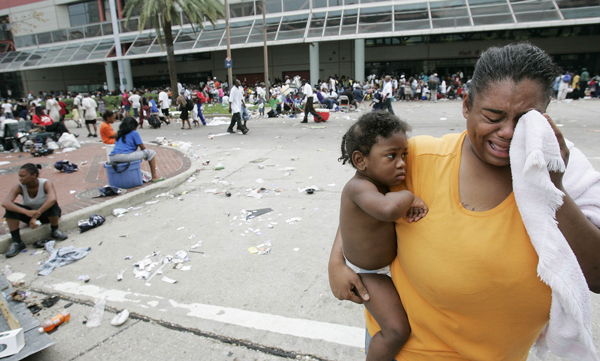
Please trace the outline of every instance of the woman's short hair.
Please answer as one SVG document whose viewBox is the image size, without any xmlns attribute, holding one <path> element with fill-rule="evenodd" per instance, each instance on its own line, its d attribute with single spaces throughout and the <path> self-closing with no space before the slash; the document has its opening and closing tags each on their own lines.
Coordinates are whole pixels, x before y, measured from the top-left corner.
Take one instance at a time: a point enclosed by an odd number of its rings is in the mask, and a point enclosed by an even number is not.
<svg viewBox="0 0 600 361">
<path fill-rule="evenodd" d="M 352 160 L 352 154 L 356 151 L 361 152 L 364 156 L 368 156 L 372 148 L 377 142 L 379 137 L 384 138 L 388 138 L 398 132 L 406 133 L 410 131 L 411 127 L 405 122 L 401 120 L 396 116 L 386 111 L 374 111 L 362 115 L 357 122 L 352 125 L 342 139 L 341 149 L 342 155 L 338 160 L 344 164 L 348 161 L 355 169 L 356 167 Z"/>
<path fill-rule="evenodd" d="M 26 171 L 30 174 L 34 175 L 37 177 L 39 177 L 39 170 L 43 168 L 42 167 L 41 164 L 26 163 L 19 169 L 23 169 Z"/>
<path fill-rule="evenodd" d="M 492 47 L 483 52 L 476 64 L 472 78 L 468 86 L 468 100 L 469 106 L 472 106 L 474 98 L 478 95 L 484 92 L 494 83 L 506 80 L 510 80 L 516 83 L 526 79 L 534 81 L 538 84 L 549 99 L 552 93 L 552 87 L 556 77 L 561 73 L 561 69 L 556 65 L 548 54 L 538 47 L 526 42 L 521 42 L 514 44 L 509 44 L 503 47 Z"/>
<path fill-rule="evenodd" d="M 132 131 L 136 130 L 138 125 L 137 121 L 132 117 L 125 117 L 122 121 L 119 127 L 116 140 L 117 141 L 122 138 L 124 142 L 124 137 Z"/>
</svg>

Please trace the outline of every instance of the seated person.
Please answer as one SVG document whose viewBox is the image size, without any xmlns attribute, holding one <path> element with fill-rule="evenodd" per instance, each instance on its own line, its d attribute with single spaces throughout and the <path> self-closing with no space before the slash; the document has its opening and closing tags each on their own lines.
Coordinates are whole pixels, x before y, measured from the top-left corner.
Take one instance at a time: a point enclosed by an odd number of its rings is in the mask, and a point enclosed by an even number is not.
<svg viewBox="0 0 600 361">
<path fill-rule="evenodd" d="M 100 127 L 100 134 L 103 144 L 115 144 L 115 140 L 117 135 L 113 129 L 111 124 L 115 123 L 115 116 L 113 112 L 107 109 L 102 115 L 103 122 Z"/>
<path fill-rule="evenodd" d="M 296 106 L 295 100 L 294 99 L 291 93 L 289 93 L 286 97 L 284 103 L 284 112 L 288 112 L 291 113 L 290 116 L 292 118 L 296 117 L 296 113 L 298 113 L 299 112 Z"/>
<path fill-rule="evenodd" d="M 274 111 L 276 115 L 280 114 L 282 110 L 281 104 L 281 100 L 275 95 L 276 94 L 272 95 L 268 102 L 270 107 Z"/>
<path fill-rule="evenodd" d="M 58 204 L 55 190 L 51 181 L 43 178 L 38 178 L 41 165 L 37 164 L 27 163 L 21 167 L 18 174 L 20 184 L 14 186 L 2 204 L 6 211 L 5 216 L 12 238 L 12 242 L 5 256 L 8 258 L 14 257 L 23 250 L 26 246 L 21 239 L 19 225 L 20 221 L 28 224 L 32 230 L 38 227 L 38 220 L 43 224 L 50 223 L 51 227 L 50 237 L 60 241 L 64 240 L 68 238 L 66 234 L 58 229 L 58 221 L 61 215 L 61 210 Z M 15 200 L 20 194 L 23 204 L 16 203 Z"/>
<path fill-rule="evenodd" d="M 363 102 L 364 98 L 364 94 L 363 90 L 359 87 L 355 87 L 352 92 L 355 101 L 359 103 Z"/>
<path fill-rule="evenodd" d="M 357 102 L 354 98 L 353 91 L 349 86 L 344 92 L 340 93 L 340 95 L 347 96 L 349 101 L 349 105 L 351 105 L 355 107 L 355 108 L 358 107 L 358 103 Z"/>
<path fill-rule="evenodd" d="M 72 134 L 66 127 L 63 122 L 58 121 L 54 122 L 50 117 L 46 115 L 41 107 L 35 107 L 35 113 L 32 118 L 32 123 L 34 127 L 40 128 L 45 131 L 51 132 L 55 132 L 61 135 L 64 133 Z M 75 135 L 76 137 L 79 135 Z"/>
<path fill-rule="evenodd" d="M 333 99 L 328 98 L 326 93 L 325 92 L 321 90 L 321 91 L 316 92 L 319 103 L 323 104 L 328 109 L 333 109 L 335 102 Z"/>
<path fill-rule="evenodd" d="M 138 132 L 136 131 L 138 124 L 134 118 L 130 117 L 126 117 L 120 125 L 115 144 L 115 146 L 109 156 L 110 163 L 125 163 L 143 159 L 147 160 L 149 163 L 152 176 L 152 182 L 157 182 L 164 181 L 165 177 L 158 177 L 156 173 L 156 162 L 155 158 L 156 152 L 145 147 Z"/>
</svg>

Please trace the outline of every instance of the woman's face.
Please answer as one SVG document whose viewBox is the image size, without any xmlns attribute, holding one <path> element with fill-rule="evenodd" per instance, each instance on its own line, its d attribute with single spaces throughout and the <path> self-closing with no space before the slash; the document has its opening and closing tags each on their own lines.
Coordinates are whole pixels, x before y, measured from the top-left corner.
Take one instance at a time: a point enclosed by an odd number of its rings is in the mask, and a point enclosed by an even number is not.
<svg viewBox="0 0 600 361">
<path fill-rule="evenodd" d="M 37 178 L 36 174 L 30 173 L 25 169 L 20 169 L 18 174 L 20 183 L 24 185 L 32 184 Z"/>
<path fill-rule="evenodd" d="M 509 149 L 516 124 L 519 118 L 530 110 L 535 109 L 544 114 L 549 101 L 541 86 L 533 80 L 525 79 L 516 84 L 510 80 L 506 80 L 490 84 L 484 92 L 477 94 L 471 107 L 469 108 L 467 95 L 463 102 L 463 114 L 467 121 L 467 127 L 469 146 L 475 156 L 485 164 L 501 167 L 509 166 Z"/>
</svg>

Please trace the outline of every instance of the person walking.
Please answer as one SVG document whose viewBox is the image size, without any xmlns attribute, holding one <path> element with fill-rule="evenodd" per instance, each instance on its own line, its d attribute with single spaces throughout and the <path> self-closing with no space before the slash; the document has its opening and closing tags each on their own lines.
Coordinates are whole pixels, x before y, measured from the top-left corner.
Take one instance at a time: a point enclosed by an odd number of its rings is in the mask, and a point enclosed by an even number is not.
<svg viewBox="0 0 600 361">
<path fill-rule="evenodd" d="M 83 97 L 78 93 L 76 93 L 73 101 L 73 105 L 77 110 L 77 117 L 73 116 L 73 120 L 77 123 L 77 128 L 81 128 L 82 126 L 82 119 L 84 119 L 84 116 L 82 104 Z"/>
<path fill-rule="evenodd" d="M 435 103 L 436 101 L 437 103 L 437 90 L 439 83 L 440 85 L 440 80 L 437 75 L 437 73 L 433 73 L 428 79 L 429 88 L 430 92 L 430 101 Z"/>
<path fill-rule="evenodd" d="M 304 111 L 304 118 L 301 123 L 308 123 L 308 114 L 311 113 L 314 117 L 315 122 L 320 123 L 323 119 L 315 110 L 313 105 L 314 97 L 314 93 L 311 84 L 306 81 L 306 79 L 302 79 L 303 91 L 306 101 Z"/>
<path fill-rule="evenodd" d="M 385 79 L 384 85 L 382 90 L 383 100 L 382 105 L 382 109 L 387 109 L 391 114 L 395 114 L 394 113 L 392 106 L 393 89 L 392 87 L 391 76 L 387 75 Z"/>
<path fill-rule="evenodd" d="M 97 137 L 97 131 L 96 122 L 97 114 L 96 110 L 97 108 L 97 104 L 95 100 L 90 97 L 88 93 L 85 93 L 82 101 L 81 102 L 83 110 L 84 108 L 85 115 L 84 117 L 87 130 L 88 130 L 88 137 Z M 91 133 L 91 126 L 93 126 L 94 134 Z"/>
<path fill-rule="evenodd" d="M 234 124 L 237 124 L 237 129 L 242 130 L 242 134 L 247 134 L 249 130 L 243 126 L 241 116 L 243 99 L 242 90 L 240 89 L 241 83 L 238 79 L 236 79 L 232 88 L 231 87 L 230 96 L 229 111 L 232 115 L 231 122 L 227 131 L 230 133 L 236 133 L 233 129 Z"/>
</svg>

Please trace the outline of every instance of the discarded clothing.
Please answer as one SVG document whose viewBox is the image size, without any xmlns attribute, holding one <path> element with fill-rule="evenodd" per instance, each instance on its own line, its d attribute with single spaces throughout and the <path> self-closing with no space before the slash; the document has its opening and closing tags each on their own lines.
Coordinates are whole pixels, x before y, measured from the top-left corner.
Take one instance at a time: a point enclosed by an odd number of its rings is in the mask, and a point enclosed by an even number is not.
<svg viewBox="0 0 600 361">
<path fill-rule="evenodd" d="M 89 217 L 89 220 L 82 220 L 78 222 L 78 226 L 80 230 L 80 233 L 82 233 L 94 228 L 95 228 L 101 225 L 105 222 L 105 218 L 99 215 L 93 214 Z"/>
<path fill-rule="evenodd" d="M 75 164 L 66 160 L 61 160 L 63 161 L 57 161 L 54 165 L 55 169 L 65 173 L 71 173 L 77 171 L 78 171 L 78 166 Z"/>
<path fill-rule="evenodd" d="M 91 247 L 83 248 L 74 248 L 73 246 L 63 247 L 54 250 L 55 241 L 50 241 L 45 244 L 46 251 L 50 252 L 50 256 L 47 262 L 38 268 L 38 275 L 45 276 L 50 274 L 55 268 L 64 266 L 81 259 L 91 252 Z"/>
</svg>

